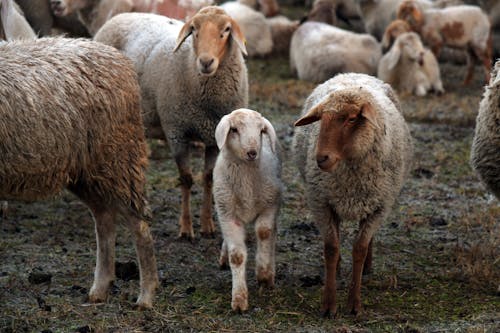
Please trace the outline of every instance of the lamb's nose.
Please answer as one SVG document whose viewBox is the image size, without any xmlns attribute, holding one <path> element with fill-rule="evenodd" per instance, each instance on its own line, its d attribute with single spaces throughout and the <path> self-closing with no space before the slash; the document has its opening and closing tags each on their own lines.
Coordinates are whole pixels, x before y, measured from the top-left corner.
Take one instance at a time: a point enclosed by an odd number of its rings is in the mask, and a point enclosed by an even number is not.
<svg viewBox="0 0 500 333">
<path fill-rule="evenodd" d="M 256 158 L 257 154 L 258 153 L 254 150 L 251 150 L 247 152 L 248 159 L 250 160 L 254 160 Z"/>
<path fill-rule="evenodd" d="M 214 58 L 209 58 L 211 59 L 200 59 L 200 63 L 205 71 L 207 71 L 213 63 L 214 62 Z"/>
<path fill-rule="evenodd" d="M 316 161 L 319 167 L 321 168 L 321 166 L 325 164 L 328 160 L 329 159 L 328 155 L 319 155 L 321 156 L 317 156 Z"/>
</svg>

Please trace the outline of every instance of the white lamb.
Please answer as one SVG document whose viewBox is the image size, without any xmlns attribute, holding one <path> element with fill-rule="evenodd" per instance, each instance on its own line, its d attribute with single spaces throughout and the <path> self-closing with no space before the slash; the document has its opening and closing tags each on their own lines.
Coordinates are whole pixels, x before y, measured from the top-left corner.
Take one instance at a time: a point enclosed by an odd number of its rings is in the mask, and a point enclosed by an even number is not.
<svg viewBox="0 0 500 333">
<path fill-rule="evenodd" d="M 274 252 L 276 240 L 276 228 L 281 199 L 282 186 L 280 178 L 281 172 L 281 163 L 279 147 L 274 129 L 270 122 L 255 111 L 246 109 L 238 109 L 222 118 L 215 131 L 215 136 L 220 152 L 214 168 L 214 198 L 224 241 L 222 245 L 220 263 L 223 268 L 229 263 L 231 269 L 233 283 L 231 308 L 236 311 L 245 311 L 248 307 L 248 292 L 246 284 L 246 269 L 247 251 L 245 243 L 245 225 L 254 222 L 257 239 L 256 268 L 257 281 L 273 287 L 275 274 L 275 259 Z"/>
</svg>

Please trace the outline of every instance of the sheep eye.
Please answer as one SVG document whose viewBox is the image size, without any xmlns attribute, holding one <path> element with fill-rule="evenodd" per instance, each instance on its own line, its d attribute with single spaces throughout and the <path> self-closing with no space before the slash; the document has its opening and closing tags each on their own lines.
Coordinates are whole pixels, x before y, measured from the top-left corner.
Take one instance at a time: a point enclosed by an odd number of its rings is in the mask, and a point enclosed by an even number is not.
<svg viewBox="0 0 500 333">
<path fill-rule="evenodd" d="M 230 26 L 227 26 L 224 31 L 224 32 L 228 33 L 226 32 L 230 32 L 231 28 Z"/>
<path fill-rule="evenodd" d="M 347 120 L 349 124 L 353 124 L 357 121 L 357 117 L 351 117 L 353 118 L 348 118 Z"/>
<path fill-rule="evenodd" d="M 238 131 L 238 129 L 234 127 L 231 127 L 230 130 L 231 133 L 237 133 Z"/>
</svg>

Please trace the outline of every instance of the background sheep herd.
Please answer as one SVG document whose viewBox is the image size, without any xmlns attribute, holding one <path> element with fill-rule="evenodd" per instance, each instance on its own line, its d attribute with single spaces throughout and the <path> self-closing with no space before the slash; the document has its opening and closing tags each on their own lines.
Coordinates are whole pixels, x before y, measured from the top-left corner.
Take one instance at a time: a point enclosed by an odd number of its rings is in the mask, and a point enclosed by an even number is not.
<svg viewBox="0 0 500 333">
<path fill-rule="evenodd" d="M 483 185 L 469 163 L 475 122 L 489 70 L 483 55 L 498 54 L 500 3 L 493 1 L 464 1 L 484 10 L 458 27 L 450 14 L 444 15 L 451 23 L 442 23 L 439 46 L 425 18 L 464 2 L 417 0 L 424 15 L 424 30 L 419 30 L 419 14 L 399 14 L 408 21 L 397 29 L 384 31 L 398 13 L 399 0 L 319 0 L 312 2 L 245 1 L 223 5 L 240 27 L 246 46 L 236 36 L 230 54 L 248 54 L 248 97 L 245 93 L 247 82 L 233 73 L 220 90 L 203 86 L 201 95 L 188 94 L 186 69 L 181 63 L 155 71 L 162 58 L 155 48 L 148 50 L 154 34 L 143 37 L 134 33 L 124 17 L 124 36 L 98 31 L 108 18 L 120 12 L 149 11 L 188 21 L 206 1 L 80 1 L 64 0 L 18 1 L 18 8 L 9 0 L 2 0 L 1 39 L 35 38 L 21 17 L 23 13 L 39 36 L 64 32 L 74 36 L 92 36 L 123 51 L 136 64 L 146 112 L 147 137 L 168 138 L 177 144 L 169 147 L 162 141 L 150 139 L 146 191 L 152 213 L 151 228 L 160 280 L 152 310 L 134 310 L 135 301 L 142 308 L 151 306 L 150 291 L 157 283 L 151 272 L 155 264 L 154 257 L 140 253 L 145 245 L 150 252 L 149 231 L 135 216 L 128 225 L 132 234 L 118 226 L 115 267 L 103 264 L 114 261 L 114 252 L 101 237 L 96 246 L 92 216 L 86 205 L 67 191 L 52 199 L 28 204 L 16 201 L 2 203 L 0 250 L 0 332 L 18 332 L 249 331 L 328 331 L 351 332 L 380 331 L 422 332 L 433 331 L 495 332 L 500 330 L 500 208 L 497 200 Z M 308 206 L 306 193 L 314 193 L 297 174 L 301 158 L 292 147 L 293 127 L 308 96 L 318 84 L 341 71 L 355 71 L 387 78 L 396 90 L 413 139 L 414 158 L 407 180 L 389 215 L 375 236 L 372 274 L 363 277 L 361 306 L 364 310 L 354 317 L 347 302 L 352 259 L 351 250 L 358 223 L 342 223 L 340 230 L 340 271 L 337 277 L 337 314 L 335 319 L 320 317 L 321 288 L 324 283 L 323 242 Z M 273 123 L 283 165 L 281 175 L 283 183 L 281 207 L 276 230 L 273 224 L 257 224 L 255 236 L 247 230 L 248 304 L 237 306 L 244 314 L 231 313 L 231 272 L 219 270 L 219 257 L 222 241 L 216 215 L 207 205 L 212 179 L 208 176 L 214 162 L 213 151 L 216 137 L 195 137 L 206 145 L 184 143 L 196 131 L 187 117 L 172 120 L 157 110 L 173 100 L 186 107 L 186 114 L 209 104 L 216 111 L 231 97 L 236 97 L 230 110 L 245 106 L 258 111 Z M 268 259 L 255 251 L 264 239 L 258 225 L 269 226 L 277 238 L 270 264 L 277 273 L 264 279 L 271 288 L 263 289 L 256 281 L 263 282 L 261 269 Z M 92 163 L 77 172 L 61 163 L 73 185 L 68 188 L 95 207 L 102 205 L 81 185 L 97 174 Z M 487 169 L 480 180 L 498 182 L 498 173 L 489 173 L 488 164 L 495 165 L 495 146 L 488 146 L 483 154 L 473 154 L 476 167 Z M 167 23 L 170 27 L 156 36 L 180 30 L 184 38 L 167 42 L 186 59 L 192 59 L 184 40 L 188 36 L 181 24 Z M 98 285 L 117 272 L 106 303 L 87 303 L 95 258 L 98 262 L 89 299 L 100 300 L 108 287 Z M 494 81 L 480 108 L 494 108 L 500 82 Z M 99 103 L 100 94 L 89 94 L 84 98 L 63 100 L 76 106 Z M 16 199 L 16 195 L 4 197 L 6 188 L 22 191 L 23 185 L 10 178 L 3 185 L 3 199 Z M 199 61 L 198 69 L 207 73 L 219 65 L 206 56 Z M 89 133 L 89 157 L 99 150 L 101 139 Z M 203 131 L 214 132 L 216 123 L 197 120 Z M 492 38 L 471 30 L 491 24 Z M 424 44 L 404 41 L 416 37 L 407 27 L 423 34 Z M 26 135 L 27 139 L 49 148 L 42 137 Z M 449 33 L 463 36 L 461 44 L 451 45 Z M 484 132 L 474 145 L 480 147 L 491 141 Z M 182 151 L 190 148 L 193 156 L 191 169 Z M 135 239 L 141 264 L 139 268 L 131 240 Z M 38 188 L 59 189 L 59 184 L 38 184 Z M 15 45 L 0 44 L 7 52 L 15 52 Z M 107 189 L 96 187 L 100 197 L 106 198 Z M 29 199 L 38 198 L 51 193 L 31 193 Z M 62 151 L 47 157 L 61 161 Z M 12 103 L 23 103 L 22 90 Z M 5 143 L 7 154 L 15 154 L 10 143 Z M 143 160 L 133 167 L 134 173 L 145 165 Z M 107 175 L 96 177 L 96 181 L 106 184 Z M 93 208 L 94 214 L 106 216 L 101 208 Z M 127 187 L 117 181 L 115 188 L 122 190 Z M 108 118 L 97 122 L 105 129 Z M 22 147 L 26 140 L 19 140 L 14 147 Z M 136 300 L 140 274 L 140 299 Z M 132 195 L 143 195 L 136 187 Z M 470 66 L 476 56 L 482 60 Z M 0 164 L 4 174 L 8 164 Z M 134 140 L 141 147 L 141 136 Z M 488 121 L 483 112 L 481 123 Z M 386 73 L 396 67 L 397 73 Z"/>
</svg>

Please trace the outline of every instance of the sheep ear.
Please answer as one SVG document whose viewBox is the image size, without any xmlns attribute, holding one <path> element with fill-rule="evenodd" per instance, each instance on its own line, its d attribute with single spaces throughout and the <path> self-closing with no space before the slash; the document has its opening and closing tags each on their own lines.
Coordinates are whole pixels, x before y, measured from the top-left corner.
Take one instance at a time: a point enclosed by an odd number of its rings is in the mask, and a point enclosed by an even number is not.
<svg viewBox="0 0 500 333">
<path fill-rule="evenodd" d="M 192 34 L 193 28 L 191 24 L 191 19 L 184 24 L 184 25 L 178 35 L 175 48 L 174 48 L 173 52 L 176 52 L 180 47 L 186 39 L 188 37 Z"/>
<path fill-rule="evenodd" d="M 388 64 L 388 68 L 389 70 L 393 70 L 396 66 L 401 56 L 401 50 L 399 45 L 394 44 L 391 49 L 387 54 Z"/>
<path fill-rule="evenodd" d="M 235 21 L 231 19 L 231 36 L 232 38 L 240 49 L 243 54 L 243 55 L 247 56 L 248 55 L 245 44 L 246 44 L 246 40 L 239 26 Z"/>
<path fill-rule="evenodd" d="M 220 151 L 224 145 L 228 135 L 230 127 L 230 122 L 227 114 L 226 116 L 222 117 L 215 130 L 215 138 L 218 147 Z"/>
<path fill-rule="evenodd" d="M 302 126 L 307 125 L 320 120 L 323 109 L 323 105 L 321 103 L 319 104 L 314 107 L 306 114 L 298 120 L 295 122 L 294 126 Z"/>
<path fill-rule="evenodd" d="M 262 118 L 265 125 L 265 128 L 266 132 L 269 137 L 271 144 L 271 148 L 273 152 L 276 152 L 277 136 L 275 131 L 274 128 L 270 122 L 270 121 L 263 117 L 264 118 Z"/>
<path fill-rule="evenodd" d="M 377 118 L 376 112 L 372 105 L 369 103 L 365 103 L 361 108 L 361 112 L 360 112 L 363 117 L 368 120 L 369 123 L 378 128 L 379 127 L 376 121 L 376 116 Z"/>
</svg>

